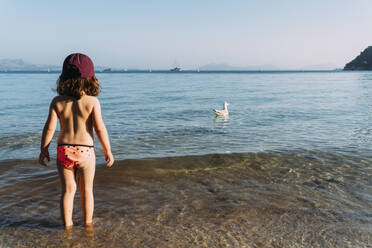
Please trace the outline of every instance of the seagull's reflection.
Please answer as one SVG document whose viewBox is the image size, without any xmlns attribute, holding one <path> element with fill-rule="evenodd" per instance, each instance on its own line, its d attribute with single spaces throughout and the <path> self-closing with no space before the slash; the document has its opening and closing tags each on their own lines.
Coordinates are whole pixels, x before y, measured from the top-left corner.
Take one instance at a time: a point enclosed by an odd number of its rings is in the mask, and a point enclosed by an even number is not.
<svg viewBox="0 0 372 248">
<path fill-rule="evenodd" d="M 228 122 L 229 121 L 229 117 L 227 116 L 216 116 L 215 118 L 215 122 Z"/>
<path fill-rule="evenodd" d="M 227 128 L 229 123 L 229 117 L 227 116 L 216 116 L 214 120 L 215 123 L 217 127 Z"/>
</svg>

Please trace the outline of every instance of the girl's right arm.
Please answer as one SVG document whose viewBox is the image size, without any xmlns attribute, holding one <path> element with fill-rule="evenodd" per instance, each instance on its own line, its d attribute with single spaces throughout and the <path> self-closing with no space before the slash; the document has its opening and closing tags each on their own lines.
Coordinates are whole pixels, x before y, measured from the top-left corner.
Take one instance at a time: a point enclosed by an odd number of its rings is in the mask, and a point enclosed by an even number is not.
<svg viewBox="0 0 372 248">
<path fill-rule="evenodd" d="M 48 117 L 43 129 L 41 141 L 40 153 L 39 158 L 39 163 L 42 165 L 47 166 L 44 160 L 46 157 L 49 162 L 50 158 L 48 148 L 55 132 L 58 120 L 57 114 L 55 110 L 55 102 L 54 98 L 50 105 Z"/>
<path fill-rule="evenodd" d="M 112 153 L 111 150 L 110 143 L 107 130 L 103 121 L 102 117 L 100 104 L 97 98 L 96 97 L 94 102 L 93 109 L 93 122 L 95 131 L 100 142 L 104 150 L 105 158 L 107 162 L 107 166 L 110 167 L 112 166 L 114 162 L 114 158 Z"/>
</svg>

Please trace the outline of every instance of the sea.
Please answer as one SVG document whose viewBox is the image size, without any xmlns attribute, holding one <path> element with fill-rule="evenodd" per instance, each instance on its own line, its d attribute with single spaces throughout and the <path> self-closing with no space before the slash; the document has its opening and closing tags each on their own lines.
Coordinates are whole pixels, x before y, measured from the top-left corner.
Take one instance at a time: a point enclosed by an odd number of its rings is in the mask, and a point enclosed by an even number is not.
<svg viewBox="0 0 372 248">
<path fill-rule="evenodd" d="M 99 96 L 103 118 L 109 133 L 115 163 L 112 168 L 106 168 L 102 149 L 96 137 L 95 145 L 97 164 L 94 186 L 95 206 L 95 228 L 83 228 L 79 196 L 77 192 L 74 207 L 75 228 L 65 231 L 60 216 L 59 200 L 61 188 L 56 166 L 56 139 L 59 129 L 59 125 L 49 149 L 52 159 L 46 168 L 38 164 L 41 134 L 48 112 L 49 105 L 54 96 L 59 73 L 0 73 L 0 247 L 372 247 L 372 72 L 363 71 L 277 72 L 209 72 L 97 73 L 102 90 Z M 229 117 L 217 117 L 211 109 L 222 109 L 224 102 L 228 102 Z"/>
</svg>

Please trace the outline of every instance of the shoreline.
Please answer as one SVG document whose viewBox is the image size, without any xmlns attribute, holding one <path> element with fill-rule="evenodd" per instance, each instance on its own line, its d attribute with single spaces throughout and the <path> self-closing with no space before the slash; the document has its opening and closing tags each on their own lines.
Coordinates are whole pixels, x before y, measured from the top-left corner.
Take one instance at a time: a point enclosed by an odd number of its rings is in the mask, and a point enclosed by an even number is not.
<svg viewBox="0 0 372 248">
<path fill-rule="evenodd" d="M 163 156 L 155 156 L 143 157 L 127 158 L 115 160 L 115 164 L 131 164 L 139 162 L 140 163 L 147 163 L 150 161 L 164 161 L 173 163 L 176 161 L 186 160 L 188 161 L 206 158 L 236 157 L 242 157 L 269 156 L 271 155 L 276 156 L 302 156 L 310 158 L 313 157 L 318 158 L 319 154 L 326 157 L 337 156 L 344 156 L 357 159 L 372 159 L 372 155 L 369 157 L 370 149 L 362 151 L 358 150 L 342 150 L 335 148 L 324 151 L 324 149 L 315 149 L 313 150 L 298 148 L 299 149 L 283 150 L 246 151 L 213 153 L 195 154 L 193 153 L 185 155 Z M 0 166 L 10 165 L 14 166 L 19 165 L 40 165 L 35 155 L 35 158 L 15 159 L 0 160 Z M 105 162 L 98 162 L 103 159 L 103 154 L 96 152 L 96 166 L 105 166 Z M 51 161 L 47 164 L 53 164 L 57 158 L 51 154 Z"/>
<path fill-rule="evenodd" d="M 78 194 L 75 198 L 74 219 L 77 223 L 72 232 L 65 232 L 59 217 L 59 208 L 60 182 L 54 166 L 44 167 L 35 165 L 35 161 L 29 161 L 32 165 L 22 165 L 22 161 L 14 161 L 13 166 L 1 166 L 5 173 L 0 173 L 0 202 L 4 203 L 0 207 L 0 238 L 5 246 L 68 246 L 79 244 L 83 246 L 113 246 L 144 247 L 148 246 L 167 247 L 188 247 L 192 246 L 211 247 L 243 245 L 290 247 L 307 246 L 347 247 L 350 243 L 354 247 L 363 247 L 370 239 L 371 228 L 369 224 L 371 203 L 369 187 L 371 166 L 368 160 L 351 157 L 334 156 L 328 153 L 297 154 L 269 153 L 247 153 L 243 154 L 214 154 L 199 156 L 185 156 L 132 160 L 122 160 L 112 167 L 97 166 L 94 185 L 96 225 L 89 235 L 82 225 Z"/>
</svg>

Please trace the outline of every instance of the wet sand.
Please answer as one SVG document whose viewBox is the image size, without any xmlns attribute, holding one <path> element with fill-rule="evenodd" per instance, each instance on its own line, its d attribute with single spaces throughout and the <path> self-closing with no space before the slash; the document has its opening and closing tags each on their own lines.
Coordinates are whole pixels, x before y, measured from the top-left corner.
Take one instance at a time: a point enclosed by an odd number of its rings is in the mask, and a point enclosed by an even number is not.
<svg viewBox="0 0 372 248">
<path fill-rule="evenodd" d="M 288 152 L 276 152 L 173 157 L 136 160 L 125 160 L 117 162 L 113 168 L 97 167 L 95 182 L 95 225 L 93 229 L 86 229 L 82 225 L 78 194 L 75 200 L 74 212 L 75 228 L 66 232 L 59 217 L 59 180 L 54 165 L 44 168 L 37 165 L 35 161 L 9 161 L 1 164 L 0 189 L 0 247 L 367 247 L 372 244 L 372 230 L 371 159 L 311 151 L 292 151 Z"/>
</svg>

